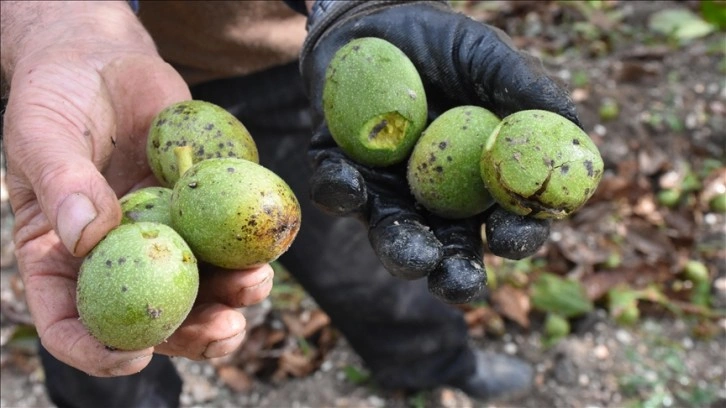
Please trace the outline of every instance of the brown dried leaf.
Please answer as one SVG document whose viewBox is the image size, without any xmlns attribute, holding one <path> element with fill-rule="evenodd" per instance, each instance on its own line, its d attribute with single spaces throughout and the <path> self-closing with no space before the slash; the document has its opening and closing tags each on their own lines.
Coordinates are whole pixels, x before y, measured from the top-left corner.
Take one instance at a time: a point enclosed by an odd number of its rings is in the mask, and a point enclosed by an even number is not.
<svg viewBox="0 0 726 408">
<path fill-rule="evenodd" d="M 599 236 L 595 235 L 591 232 L 573 228 L 569 226 L 564 226 L 561 230 L 560 238 L 556 243 L 563 255 L 572 262 L 579 265 L 593 265 L 601 263 L 607 260 L 610 254 L 605 242 Z"/>
<path fill-rule="evenodd" d="M 515 288 L 509 285 L 503 285 L 492 293 L 491 298 L 495 309 L 504 316 L 512 320 L 524 328 L 529 328 L 529 320 L 528 315 L 531 309 L 530 301 L 529 297 L 525 291 L 521 289 Z"/>
<path fill-rule="evenodd" d="M 271 359 L 266 357 L 269 353 L 270 346 L 279 342 L 277 341 L 270 343 L 270 337 L 280 331 L 273 331 L 267 326 L 263 325 L 248 331 L 245 340 L 235 354 L 233 359 L 229 361 L 244 369 L 244 371 L 250 374 L 255 374 L 268 368 L 276 363 Z"/>
<path fill-rule="evenodd" d="M 245 372 L 252 374 L 257 374 L 265 370 L 272 369 L 269 367 L 273 367 L 277 364 L 269 359 L 257 358 L 253 358 L 255 359 L 247 360 L 240 364 L 240 367 L 243 367 Z"/>
<path fill-rule="evenodd" d="M 667 211 L 663 213 L 664 221 L 667 227 L 666 234 L 670 237 L 676 239 L 692 241 L 695 237 L 697 229 L 696 223 L 694 217 L 693 211 L 689 209 L 684 209 L 684 211 Z"/>
<path fill-rule="evenodd" d="M 645 255 L 645 257 L 652 262 L 659 260 L 671 260 L 675 252 L 675 248 L 670 240 L 655 227 L 637 218 L 632 218 L 627 226 L 626 242 Z"/>
<path fill-rule="evenodd" d="M 702 209 L 708 209 L 708 202 L 716 195 L 726 192 L 726 167 L 722 167 L 711 172 L 703 181 L 703 188 L 699 195 L 699 199 Z"/>
<path fill-rule="evenodd" d="M 619 269 L 602 271 L 584 276 L 582 279 L 582 284 L 585 290 L 587 298 L 593 301 L 596 301 L 605 296 L 610 289 L 620 284 L 627 283 L 630 278 L 632 269 Z"/>
<path fill-rule="evenodd" d="M 330 326 L 322 327 L 317 343 L 318 351 L 321 356 L 325 356 L 328 352 L 334 348 L 337 342 L 339 336 L 337 331 Z"/>
<path fill-rule="evenodd" d="M 464 314 L 464 318 L 466 322 L 468 327 L 472 328 L 471 327 L 479 325 L 482 323 L 489 312 L 489 308 L 483 307 L 479 308 L 474 308 L 468 311 Z"/>
<path fill-rule="evenodd" d="M 217 374 L 223 383 L 236 392 L 244 392 L 248 391 L 252 388 L 253 382 L 251 378 L 243 370 L 231 365 L 224 365 L 217 368 Z"/>
<path fill-rule="evenodd" d="M 282 341 L 287 337 L 287 333 L 283 330 L 277 330 L 271 329 L 268 334 L 265 344 L 266 347 L 270 347 Z"/>
<path fill-rule="evenodd" d="M 25 374 L 28 375 L 42 368 L 40 366 L 40 361 L 31 353 L 29 353 L 21 349 L 13 349 L 8 352 L 9 356 L 4 359 L 3 365 L 11 366 Z"/>
<path fill-rule="evenodd" d="M 270 333 L 270 329 L 264 326 L 260 326 L 252 330 L 247 331 L 246 337 L 238 354 L 253 356 L 257 354 L 267 346 L 267 340 Z"/>
<path fill-rule="evenodd" d="M 299 314 L 288 311 L 283 311 L 281 314 L 281 318 L 287 328 L 292 335 L 300 337 L 305 337 L 303 336 L 304 330 L 304 324 L 301 320 Z"/>
<path fill-rule="evenodd" d="M 663 45 L 646 46 L 642 45 L 637 45 L 632 48 L 625 50 L 621 53 L 621 58 L 624 60 L 661 60 L 673 51 L 670 47 Z"/>
<path fill-rule="evenodd" d="M 651 224 L 657 226 L 662 226 L 664 223 L 663 215 L 659 212 L 659 208 L 655 201 L 655 196 L 651 194 L 647 194 L 641 196 L 633 206 L 633 213 L 640 216 L 646 220 Z"/>
<path fill-rule="evenodd" d="M 653 142 L 647 141 L 644 144 L 638 152 L 638 164 L 642 175 L 650 176 L 655 174 L 664 169 L 672 160 L 664 151 Z"/>
<path fill-rule="evenodd" d="M 319 309 L 316 309 L 311 312 L 307 321 L 303 325 L 301 333 L 303 337 L 309 337 L 315 333 L 319 331 L 326 326 L 330 325 L 330 320 L 329 316 Z"/>
<path fill-rule="evenodd" d="M 647 77 L 657 76 L 660 70 L 656 64 L 646 63 L 638 61 L 629 60 L 625 61 L 620 61 L 613 64 L 613 76 L 616 81 L 620 82 L 631 83 L 638 82 Z"/>
<path fill-rule="evenodd" d="M 279 370 L 296 377 L 303 377 L 315 370 L 317 366 L 313 361 L 314 354 L 310 356 L 305 356 L 300 354 L 299 350 L 285 350 L 281 355 L 279 361 Z"/>
</svg>

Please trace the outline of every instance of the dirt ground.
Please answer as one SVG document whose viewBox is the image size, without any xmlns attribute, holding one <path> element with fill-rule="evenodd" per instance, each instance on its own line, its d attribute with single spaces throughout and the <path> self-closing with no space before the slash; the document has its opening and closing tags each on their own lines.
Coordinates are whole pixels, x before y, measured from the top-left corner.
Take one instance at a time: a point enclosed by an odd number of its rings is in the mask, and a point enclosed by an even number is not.
<svg viewBox="0 0 726 408">
<path fill-rule="evenodd" d="M 498 1 L 457 3 L 466 14 L 504 29 L 521 48 L 541 58 L 551 73 L 569 86 L 585 128 L 602 151 L 607 173 L 596 196 L 573 218 L 555 223 L 550 241 L 535 258 L 545 260 L 550 269 L 568 277 L 581 278 L 596 306 L 594 310 L 571 320 L 572 332 L 551 347 L 542 334 L 543 315 L 528 308 L 524 324 L 518 311 L 497 306 L 504 326 L 499 331 L 473 323 L 476 310 L 467 308 L 474 345 L 522 357 L 536 367 L 535 388 L 529 395 L 507 402 L 478 402 L 453 389 L 442 388 L 411 395 L 384 392 L 366 380 L 365 366 L 308 298 L 298 299 L 297 320 L 304 322 L 318 321 L 327 337 L 325 350 L 311 366 L 276 377 L 251 375 L 244 362 L 225 360 L 202 362 L 174 359 L 185 381 L 182 407 L 437 407 L 456 408 L 479 407 L 726 407 L 726 319 L 723 314 L 704 320 L 699 314 L 677 315 L 650 304 L 642 306 L 640 322 L 632 327 L 616 323 L 608 312 L 601 285 L 612 289 L 614 278 L 638 287 L 644 283 L 673 283 L 671 278 L 659 278 L 696 254 L 708 268 L 713 311 L 726 310 L 725 214 L 703 210 L 709 187 L 724 192 L 726 132 L 726 37 L 722 30 L 684 41 L 656 31 L 654 15 L 666 9 L 698 11 L 699 2 L 671 2 L 611 1 L 599 2 Z M 0 407 L 52 407 L 44 393 L 43 374 L 37 359 L 33 334 L 19 335 L 30 321 L 21 301 L 22 287 L 16 274 L 10 233 L 12 224 L 3 175 L 2 208 L 0 363 Z M 683 179 L 684 166 L 698 169 L 715 160 L 719 163 L 685 205 L 675 208 L 664 208 L 657 195 Z M 271 311 L 280 306 L 269 301 L 248 310 L 251 324 L 261 329 L 290 323 Z M 602 273 L 602 255 L 616 246 L 620 266 Z M 624 229 L 632 232 L 623 244 L 610 242 L 606 231 Z M 577 241 L 576 249 L 568 248 L 570 241 Z M 507 266 L 494 263 L 488 269 Z"/>
</svg>

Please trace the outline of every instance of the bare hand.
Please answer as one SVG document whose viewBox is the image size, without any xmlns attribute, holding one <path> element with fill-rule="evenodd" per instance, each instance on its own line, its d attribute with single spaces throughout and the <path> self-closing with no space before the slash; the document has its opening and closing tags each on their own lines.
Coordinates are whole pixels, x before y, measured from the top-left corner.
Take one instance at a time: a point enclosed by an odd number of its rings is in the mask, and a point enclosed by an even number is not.
<svg viewBox="0 0 726 408">
<path fill-rule="evenodd" d="M 105 39 L 88 35 L 80 41 L 72 41 L 79 30 L 64 30 L 55 25 L 44 31 L 58 40 L 49 39 L 48 46 L 26 55 L 15 64 L 5 119 L 4 137 L 8 162 L 7 181 L 11 204 L 16 216 L 15 238 L 17 259 L 29 307 L 44 347 L 61 361 L 95 376 L 115 376 L 135 373 L 147 366 L 153 352 L 197 359 L 219 357 L 237 348 L 244 338 L 245 320 L 237 308 L 261 301 L 268 295 L 272 284 L 272 270 L 268 265 L 247 271 L 202 271 L 199 300 L 183 325 L 163 345 L 139 351 L 111 351 L 95 340 L 79 321 L 75 303 L 77 274 L 82 257 L 121 221 L 118 197 L 139 187 L 156 184 L 146 162 L 145 149 L 146 134 L 153 116 L 169 104 L 190 98 L 189 90 L 180 76 L 157 55 L 148 38 L 136 38 L 130 46 L 121 40 L 129 29 L 118 27 L 118 38 Z"/>
</svg>

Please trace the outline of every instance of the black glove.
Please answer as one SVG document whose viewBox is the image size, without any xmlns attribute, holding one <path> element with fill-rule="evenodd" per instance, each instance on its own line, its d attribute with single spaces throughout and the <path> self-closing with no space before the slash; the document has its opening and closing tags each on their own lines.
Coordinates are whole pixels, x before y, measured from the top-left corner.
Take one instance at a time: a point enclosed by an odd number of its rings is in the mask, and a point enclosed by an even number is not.
<svg viewBox="0 0 726 408">
<path fill-rule="evenodd" d="M 425 88 L 431 119 L 451 108 L 463 105 L 477 105 L 488 109 L 500 117 L 525 109 L 541 109 L 555 112 L 580 125 L 574 107 L 565 90 L 548 77 L 539 61 L 516 50 L 502 31 L 475 21 L 460 13 L 454 12 L 445 1 L 335 1 L 317 0 L 308 21 L 308 34 L 301 56 L 301 70 L 312 105 L 316 131 L 311 142 L 310 156 L 314 169 L 311 184 L 312 200 L 325 211 L 340 216 L 356 216 L 368 226 L 372 247 L 386 268 L 395 276 L 407 279 L 427 277 L 430 291 L 448 303 L 462 303 L 472 299 L 485 287 L 486 279 L 482 256 L 481 223 L 487 223 L 487 243 L 493 253 L 513 260 L 532 255 L 549 236 L 549 221 L 518 216 L 494 206 L 480 216 L 455 221 L 440 219 L 417 206 L 406 181 L 406 163 L 382 168 L 371 168 L 354 162 L 339 149 L 329 133 L 323 116 L 322 95 L 326 69 L 335 52 L 352 39 L 363 37 L 378 37 L 396 45 L 409 57 L 418 70 Z"/>
</svg>

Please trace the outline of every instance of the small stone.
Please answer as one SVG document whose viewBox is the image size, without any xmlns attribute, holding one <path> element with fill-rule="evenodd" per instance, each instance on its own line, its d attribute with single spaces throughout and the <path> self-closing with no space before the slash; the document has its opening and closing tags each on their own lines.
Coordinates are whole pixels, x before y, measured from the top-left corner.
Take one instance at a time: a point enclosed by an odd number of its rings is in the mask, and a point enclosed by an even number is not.
<svg viewBox="0 0 726 408">
<path fill-rule="evenodd" d="M 693 339 L 689 337 L 686 337 L 682 340 L 682 344 L 685 349 L 689 350 L 693 348 L 694 347 L 694 343 Z"/>
<path fill-rule="evenodd" d="M 561 356 L 555 363 L 553 370 L 554 377 L 560 384 L 565 385 L 570 385 L 575 384 L 578 378 L 577 368 L 572 360 L 565 356 Z"/>
<path fill-rule="evenodd" d="M 609 349 L 604 345 L 597 345 L 593 351 L 593 353 L 597 359 L 602 360 L 603 360 L 609 357 L 610 355 Z"/>
<path fill-rule="evenodd" d="M 626 344 L 630 344 L 632 340 L 632 335 L 628 332 L 626 330 L 620 329 L 615 332 L 615 336 L 617 340 L 621 343 Z"/>
<path fill-rule="evenodd" d="M 584 374 L 580 374 L 578 378 L 578 384 L 581 386 L 587 386 L 590 382 L 589 376 L 583 373 Z"/>
<path fill-rule="evenodd" d="M 381 397 L 373 395 L 373 396 L 368 397 L 367 400 L 371 407 L 381 407 L 385 406 L 385 402 Z"/>
</svg>

